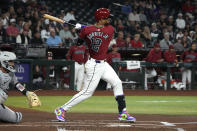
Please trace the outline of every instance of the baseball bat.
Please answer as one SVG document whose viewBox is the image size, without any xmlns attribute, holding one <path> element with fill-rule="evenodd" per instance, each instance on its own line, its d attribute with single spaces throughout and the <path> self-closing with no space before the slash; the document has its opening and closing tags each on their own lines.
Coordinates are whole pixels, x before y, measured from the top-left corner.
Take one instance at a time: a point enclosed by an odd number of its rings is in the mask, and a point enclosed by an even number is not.
<svg viewBox="0 0 197 131">
<path fill-rule="evenodd" d="M 69 24 L 70 25 L 75 26 L 75 25 L 65 21 L 59 18 L 46 14 L 45 15 L 44 13 L 43 18 L 47 19 L 58 22 L 58 23 L 65 24 Z"/>
</svg>

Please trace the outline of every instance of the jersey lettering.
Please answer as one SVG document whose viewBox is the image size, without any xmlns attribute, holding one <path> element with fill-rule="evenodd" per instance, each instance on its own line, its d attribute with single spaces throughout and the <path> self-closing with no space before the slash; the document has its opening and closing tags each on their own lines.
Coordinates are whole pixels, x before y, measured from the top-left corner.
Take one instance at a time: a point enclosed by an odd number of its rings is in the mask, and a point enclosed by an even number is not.
<svg viewBox="0 0 197 131">
<path fill-rule="evenodd" d="M 101 44 L 102 43 L 102 39 L 100 38 L 91 38 L 91 49 L 96 52 L 98 52 Z"/>
</svg>

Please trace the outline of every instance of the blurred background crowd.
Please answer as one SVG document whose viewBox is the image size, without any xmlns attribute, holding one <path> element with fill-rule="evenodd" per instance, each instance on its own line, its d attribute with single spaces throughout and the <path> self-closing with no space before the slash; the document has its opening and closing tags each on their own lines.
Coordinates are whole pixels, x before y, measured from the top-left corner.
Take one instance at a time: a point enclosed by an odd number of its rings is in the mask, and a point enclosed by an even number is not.
<svg viewBox="0 0 197 131">
<path fill-rule="evenodd" d="M 74 22 L 72 21 L 87 25 L 94 24 L 94 13 L 96 9 L 102 7 L 109 8 L 114 16 L 113 19 L 112 24 L 115 28 L 115 34 L 113 39 L 110 44 L 109 49 L 115 44 L 119 47 L 119 50 L 126 48 L 126 49 L 149 50 L 154 47 L 154 43 L 159 43 L 162 50 L 169 49 L 169 45 L 173 45 L 176 51 L 183 51 L 191 47 L 192 43 L 196 42 L 197 34 L 197 0 L 130 0 L 116 0 L 112 1 L 108 0 L 93 0 L 95 1 L 87 0 L 58 0 L 54 1 L 50 0 L 1 0 L 0 7 L 0 46 L 2 50 L 8 47 L 12 49 L 24 48 L 42 46 L 45 48 L 57 46 L 56 47 L 70 48 L 78 37 L 78 32 L 72 27 L 68 25 L 64 25 L 42 18 L 42 15 L 46 13 L 52 15 L 56 16 L 67 21 Z"/>
</svg>

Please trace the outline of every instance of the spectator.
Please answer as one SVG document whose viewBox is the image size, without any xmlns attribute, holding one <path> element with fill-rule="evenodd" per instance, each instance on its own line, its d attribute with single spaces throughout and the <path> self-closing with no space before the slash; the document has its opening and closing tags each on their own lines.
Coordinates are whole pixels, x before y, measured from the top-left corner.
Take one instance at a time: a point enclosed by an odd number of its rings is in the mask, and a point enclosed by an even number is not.
<svg viewBox="0 0 197 131">
<path fill-rule="evenodd" d="M 180 14 L 179 12 L 178 17 L 176 20 L 176 27 L 179 29 L 184 29 L 186 24 L 184 19 L 182 18 L 183 14 L 181 12 Z"/>
<path fill-rule="evenodd" d="M 45 43 L 47 39 L 48 39 L 50 35 L 50 31 L 49 26 L 46 26 L 46 28 L 43 28 L 41 31 L 41 38 L 44 43 Z"/>
<path fill-rule="evenodd" d="M 69 10 L 71 11 L 67 12 L 66 16 L 63 18 L 64 21 L 69 22 L 70 20 L 74 20 L 75 21 L 76 20 L 74 15 L 74 11 L 73 10 Z"/>
<path fill-rule="evenodd" d="M 127 47 L 129 47 L 130 49 L 131 45 L 131 38 L 130 34 L 127 34 L 125 41 L 126 48 Z"/>
<path fill-rule="evenodd" d="M 190 49 L 185 51 L 181 56 L 181 61 L 184 62 L 196 62 L 197 60 L 197 56 L 196 43 L 193 43 Z M 183 82 L 185 86 L 185 88 L 188 83 L 188 88 L 191 89 L 191 69 L 185 67 L 183 68 L 182 69 L 182 82 Z"/>
<path fill-rule="evenodd" d="M 175 41 L 177 41 L 174 45 L 174 49 L 177 51 L 184 51 L 184 47 L 182 43 L 182 39 L 180 38 L 179 38 Z"/>
<path fill-rule="evenodd" d="M 164 39 L 160 41 L 160 45 L 161 49 L 169 49 L 169 45 L 172 45 L 172 43 L 169 39 L 169 33 L 167 31 L 164 35 Z"/>
<path fill-rule="evenodd" d="M 190 0 L 186 0 L 186 2 L 182 5 L 182 9 L 184 12 L 188 12 L 192 13 L 195 9 L 195 8 L 192 4 Z"/>
<path fill-rule="evenodd" d="M 153 43 L 156 42 L 160 33 L 160 32 L 157 27 L 157 24 L 156 23 L 152 23 L 151 30 L 151 35 Z"/>
<path fill-rule="evenodd" d="M 168 25 L 167 28 L 167 29 L 169 33 L 169 38 L 171 42 L 174 42 L 174 40 L 176 36 L 175 31 L 174 33 L 173 26 L 172 25 Z"/>
<path fill-rule="evenodd" d="M 2 15 L 2 19 L 1 19 L 3 27 L 5 30 L 9 25 L 9 18 L 10 14 L 8 12 L 3 14 Z"/>
<path fill-rule="evenodd" d="M 140 18 L 139 15 L 135 9 L 133 12 L 129 13 L 128 20 L 131 21 L 140 22 Z"/>
<path fill-rule="evenodd" d="M 63 29 L 59 31 L 61 32 L 59 34 L 61 39 L 64 44 L 67 43 L 69 43 L 73 38 L 74 40 L 74 38 L 70 30 L 69 31 L 69 26 L 65 24 Z"/>
<path fill-rule="evenodd" d="M 33 39 L 31 41 L 31 45 L 42 45 L 43 43 L 43 41 L 42 41 L 40 32 L 35 32 L 34 35 Z"/>
<path fill-rule="evenodd" d="M 49 46 L 62 46 L 62 42 L 60 37 L 56 35 L 55 31 L 56 30 L 52 29 L 50 31 L 50 36 L 47 40 L 46 42 L 48 45 Z"/>
<path fill-rule="evenodd" d="M 19 32 L 22 32 L 23 26 L 25 22 L 24 22 L 22 18 L 21 18 L 19 19 L 18 20 L 17 25 L 16 25 L 19 30 Z"/>
<path fill-rule="evenodd" d="M 147 26 L 145 26 L 143 32 L 142 33 L 142 37 L 144 45 L 145 48 L 150 47 L 152 46 L 151 41 L 152 39 L 149 27 Z"/>
<path fill-rule="evenodd" d="M 145 61 L 150 62 L 158 63 L 159 62 L 163 62 L 164 60 L 162 57 L 162 51 L 160 49 L 160 44 L 156 43 L 154 46 L 154 48 L 150 50 L 146 58 L 145 57 Z M 146 91 L 148 88 L 147 83 L 147 79 L 150 78 L 152 78 L 156 76 L 157 74 L 156 70 L 153 68 L 147 68 L 145 72 L 145 86 L 144 84 Z"/>
<path fill-rule="evenodd" d="M 0 44 L 7 42 L 6 41 L 6 33 L 5 28 L 4 30 L 1 20 L 0 22 Z"/>
<path fill-rule="evenodd" d="M 134 38 L 135 39 L 131 40 L 131 44 L 132 48 L 142 48 L 143 46 L 142 42 L 140 40 L 140 34 L 136 34 L 135 33 Z"/>
<path fill-rule="evenodd" d="M 196 32 L 192 31 L 190 31 L 189 34 L 188 39 L 192 42 L 196 40 L 195 36 Z"/>
<path fill-rule="evenodd" d="M 16 38 L 16 42 L 18 45 L 22 45 L 26 48 L 30 43 L 30 39 L 28 35 L 28 31 L 24 30 L 23 30 L 22 34 L 19 34 Z"/>
<path fill-rule="evenodd" d="M 174 17 L 173 16 L 169 16 L 167 21 L 167 25 L 175 26 L 174 25 Z"/>
<path fill-rule="evenodd" d="M 125 28 L 123 24 L 121 19 L 118 19 L 116 25 L 115 25 L 117 29 L 117 32 L 122 31 L 124 31 L 124 27 Z"/>
<path fill-rule="evenodd" d="M 145 16 L 144 11 L 145 10 L 141 9 L 139 14 L 140 22 L 141 22 L 143 26 L 144 25 L 148 24 L 148 21 L 146 15 Z"/>
<path fill-rule="evenodd" d="M 125 1 L 125 3 L 121 8 L 121 12 L 127 15 L 132 11 L 132 9 L 130 5 L 129 6 L 129 1 Z"/>
<path fill-rule="evenodd" d="M 182 43 L 185 49 L 187 49 L 191 47 L 191 43 L 189 39 L 188 40 L 187 36 L 184 35 L 182 38 Z"/>
<path fill-rule="evenodd" d="M 71 36 L 72 44 L 74 40 L 78 39 L 78 36 L 75 28 L 72 28 L 71 31 L 72 38 Z"/>
<path fill-rule="evenodd" d="M 167 31 L 168 33 L 168 31 L 167 27 L 161 27 L 162 32 L 159 33 L 158 39 L 160 42 L 163 38 L 164 40 L 164 35 Z"/>
<path fill-rule="evenodd" d="M 8 26 L 7 30 L 6 28 L 6 32 L 8 36 L 9 41 L 8 39 L 8 41 L 12 43 L 15 43 L 16 41 L 16 36 L 20 35 L 19 34 L 19 31 L 17 27 L 16 26 L 16 20 L 14 19 L 10 19 L 10 26 Z"/>
<path fill-rule="evenodd" d="M 125 47 L 126 46 L 125 43 L 126 45 L 124 38 L 124 34 L 121 30 L 120 32 L 119 30 L 118 35 L 116 39 L 116 43 L 118 47 Z"/>
<path fill-rule="evenodd" d="M 23 26 L 23 29 L 21 31 L 22 34 L 23 30 L 26 30 L 28 33 L 29 38 L 31 39 L 32 37 L 32 32 L 30 28 L 31 24 L 31 21 L 27 22 L 25 22 Z"/>
<path fill-rule="evenodd" d="M 129 34 L 134 35 L 136 32 L 137 34 L 136 24 L 135 26 L 135 21 L 127 21 L 127 25 L 126 30 Z"/>
<path fill-rule="evenodd" d="M 182 31 L 180 29 L 176 35 L 176 39 L 182 38 L 184 35 Z"/>
</svg>

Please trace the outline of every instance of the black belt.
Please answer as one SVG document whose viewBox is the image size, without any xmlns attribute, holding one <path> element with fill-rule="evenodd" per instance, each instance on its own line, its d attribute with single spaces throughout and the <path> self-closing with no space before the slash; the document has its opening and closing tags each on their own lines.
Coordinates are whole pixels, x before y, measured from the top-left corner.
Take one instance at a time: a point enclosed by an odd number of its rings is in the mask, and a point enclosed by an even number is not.
<svg viewBox="0 0 197 131">
<path fill-rule="evenodd" d="M 90 57 L 89 58 L 90 61 L 91 59 L 95 60 L 96 63 L 99 63 L 106 62 L 106 60 L 97 60 Z"/>
<path fill-rule="evenodd" d="M 80 63 L 76 61 L 79 65 L 82 65 L 84 63 Z"/>
</svg>

